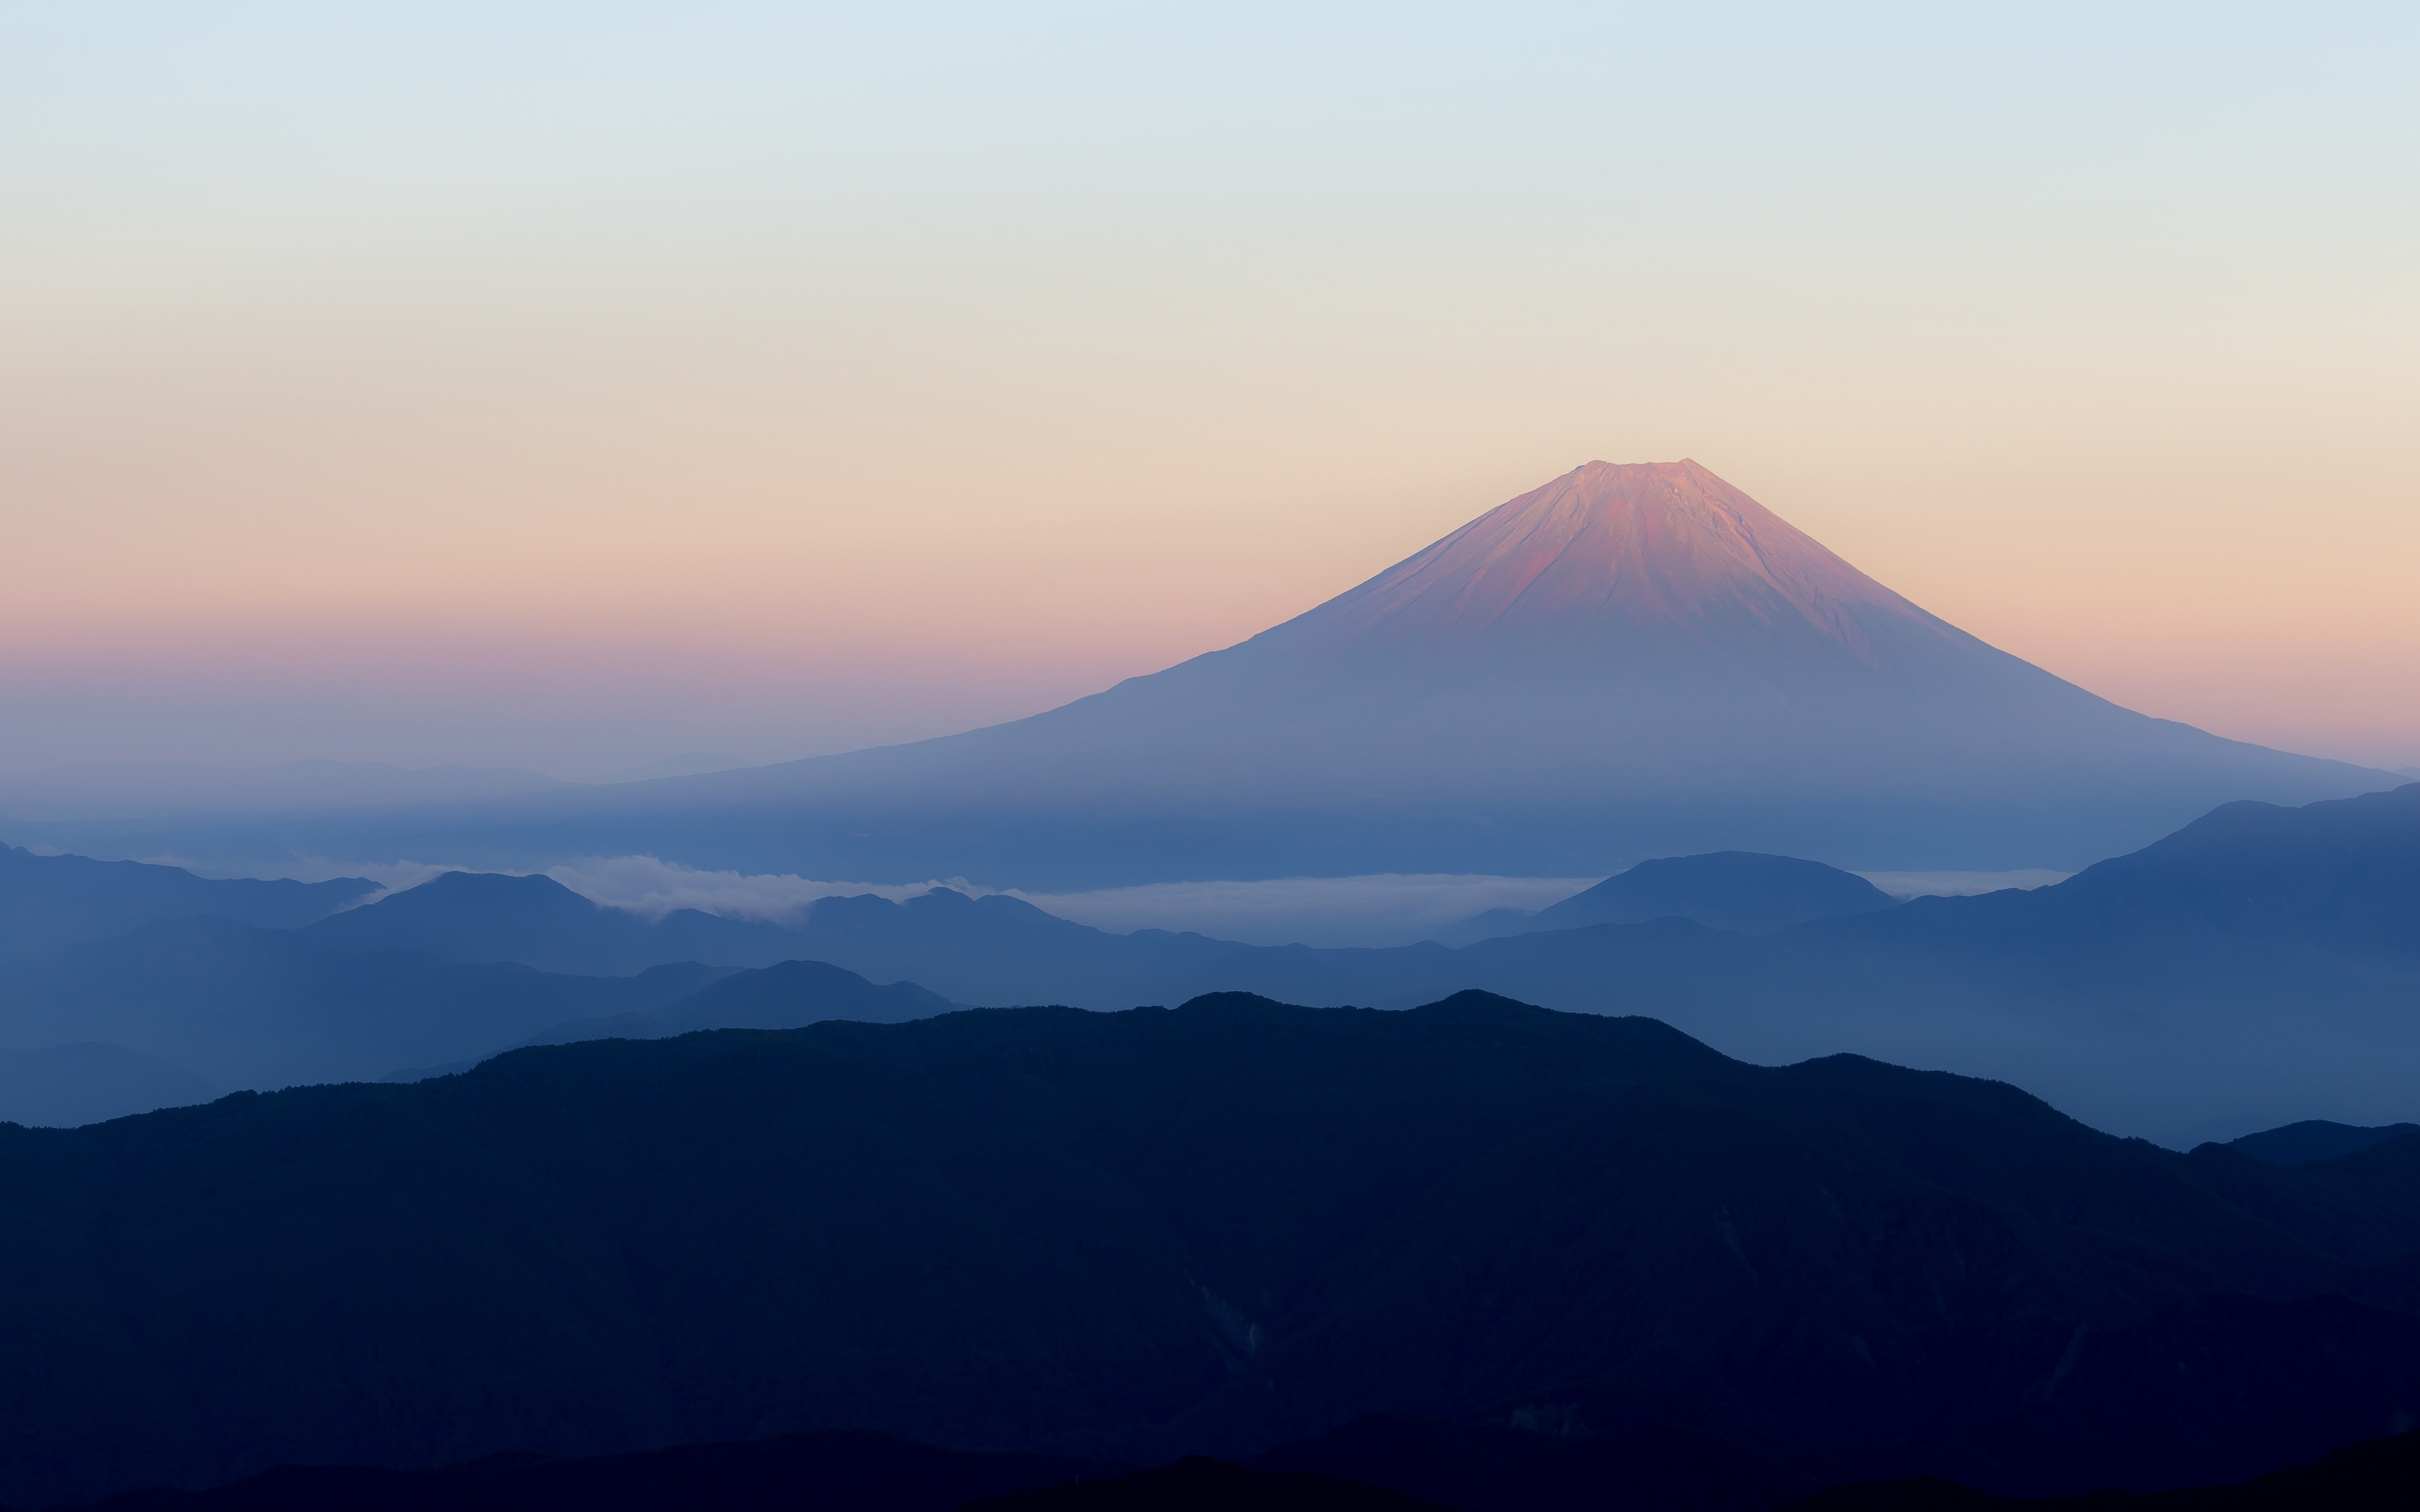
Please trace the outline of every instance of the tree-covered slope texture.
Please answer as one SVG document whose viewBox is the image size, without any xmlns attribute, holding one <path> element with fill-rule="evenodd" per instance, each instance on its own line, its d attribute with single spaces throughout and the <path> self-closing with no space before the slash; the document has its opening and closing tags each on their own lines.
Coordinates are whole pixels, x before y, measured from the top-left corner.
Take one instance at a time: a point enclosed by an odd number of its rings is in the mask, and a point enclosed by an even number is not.
<svg viewBox="0 0 2420 1512">
<path fill-rule="evenodd" d="M 863 1430 L 833 1430 L 744 1442 L 686 1445 L 649 1452 L 580 1458 L 515 1454 L 429 1471 L 351 1466 L 286 1465 L 208 1489 L 149 1489 L 109 1498 L 85 1512 L 663 1512 L 670 1508 L 723 1512 L 955 1512 L 970 1501 L 1122 1473 L 1125 1467 L 1059 1457 L 954 1452 Z"/>
<path fill-rule="evenodd" d="M 1314 1011 L 1236 995 L 1115 1015 L 1040 1009 L 537 1048 L 420 1085 L 305 1088 L 62 1132 L 0 1128 L 0 1500 L 33 1504 L 149 1485 L 213 1485 L 286 1461 L 427 1467 L 512 1449 L 579 1453 L 854 1426 L 961 1448 L 1056 1452 L 1151 1463 L 1188 1451 L 1241 1455 L 1312 1435 L 1375 1410 L 1459 1419 L 1573 1388 L 1676 1393 L 1758 1443 L 1861 1446 L 1881 1473 L 1946 1468 L 2007 1490 L 2219 1478 L 2273 1468 L 2365 1436 L 2420 1392 L 2420 1316 L 2328 1295 L 2420 1250 L 2420 1140 L 2287 1169 L 2215 1148 L 2186 1157 L 2093 1133 L 2012 1088 L 1838 1057 L 1779 1070 L 1739 1064 L 1653 1021 L 1559 1014 L 1470 994 L 1407 1013 Z M 2164 1351 L 2179 1337 L 2204 1362 L 2180 1378 Z"/>
<path fill-rule="evenodd" d="M 2242 1484 L 2196 1487 L 2152 1494 L 2109 1491 L 2057 1498 L 2014 1499 L 1992 1494 L 1933 1477 L 1838 1487 L 1793 1505 L 1789 1512 L 2404 1512 L 2420 1504 L 2420 1437 L 2406 1429 L 2341 1449 L 2316 1462 L 2273 1473 Z"/>
<path fill-rule="evenodd" d="M 1451 1512 L 1447 1508 L 1389 1490 L 1318 1473 L 1248 1468 L 1203 1457 L 1187 1457 L 1171 1464 L 1113 1478 L 1094 1478 L 970 1503 L 964 1512 Z"/>
</svg>

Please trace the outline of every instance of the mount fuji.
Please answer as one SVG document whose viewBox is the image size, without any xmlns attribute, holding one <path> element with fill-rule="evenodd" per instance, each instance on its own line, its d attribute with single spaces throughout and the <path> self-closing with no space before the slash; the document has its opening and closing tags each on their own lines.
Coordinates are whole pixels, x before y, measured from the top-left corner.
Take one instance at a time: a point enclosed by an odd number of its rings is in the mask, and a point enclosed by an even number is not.
<svg viewBox="0 0 2420 1512">
<path fill-rule="evenodd" d="M 1168 880 L 1402 872 L 1599 875 L 1643 857 L 1728 850 L 1803 856 L 1854 869 L 2076 868 L 2146 844 L 2220 803 L 2246 797 L 2293 805 L 2394 785 L 2390 775 L 2241 743 L 2129 711 L 1979 640 L 1873 580 L 1695 461 L 1630 465 L 1591 462 L 1503 504 L 1360 586 L 1249 640 L 1032 717 L 953 736 L 734 772 L 531 794 L 417 810 L 409 822 L 413 849 L 491 865 L 542 865 L 568 855 L 644 851 L 693 865 L 893 882 L 954 875 L 994 885 L 1062 889 Z M 356 856 L 368 836 L 295 836 L 295 842 Z"/>
</svg>

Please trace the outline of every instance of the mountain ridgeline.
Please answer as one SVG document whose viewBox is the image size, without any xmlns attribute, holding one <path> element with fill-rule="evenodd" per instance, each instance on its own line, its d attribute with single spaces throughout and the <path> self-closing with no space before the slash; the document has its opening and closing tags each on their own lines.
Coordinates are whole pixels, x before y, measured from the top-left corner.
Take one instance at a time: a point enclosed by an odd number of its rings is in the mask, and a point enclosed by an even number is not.
<svg viewBox="0 0 2420 1512">
<path fill-rule="evenodd" d="M 2123 709 L 1970 636 L 1881 585 L 1694 461 L 1619 466 L 1593 461 L 1501 505 L 1365 583 L 1253 638 L 1029 718 L 939 739 L 737 771 L 592 788 L 564 786 L 337 814 L 30 825 L 25 832 L 68 848 L 216 856 L 445 856 L 505 870 L 540 870 L 573 856 L 646 853 L 698 867 L 895 882 L 960 875 L 988 886 L 1058 890 L 1168 880 L 1441 872 L 1574 876 L 1620 857 L 1741 851 L 1823 857 L 1859 869 L 2071 869 L 2146 843 L 2217 804 L 2244 798 L 2294 805 L 2392 785 L 2392 775 L 2245 745 Z"/>
<path fill-rule="evenodd" d="M 0 875 L 20 925 L 20 956 L 0 961 L 0 1119 L 69 1126 L 206 1100 L 224 1091 L 456 1071 L 517 1044 L 619 1035 L 645 1038 L 720 1026 L 793 1027 L 836 1015 L 886 1023 L 948 1010 L 948 1000 L 906 981 L 879 986 L 830 964 L 785 959 L 748 926 L 694 915 L 709 943 L 658 963 L 648 949 L 625 972 L 597 963 L 621 940 L 666 935 L 630 915 L 595 905 L 546 879 L 450 875 L 368 906 L 327 914 L 373 888 L 371 884 L 217 883 L 168 867 L 0 853 Z M 699 963 L 696 956 L 774 960 L 769 971 Z M 572 972 L 536 970 L 515 956 L 577 961 Z M 32 949 L 37 925 L 57 943 L 46 952 Z"/>
<path fill-rule="evenodd" d="M 883 750 L 610 787 L 467 768 L 82 769 L 0 794 L 20 848 L 0 858 L 0 1504 L 125 1511 L 674 1506 L 1043 1512 L 1300 1507 L 1305 1512 L 1755 1512 L 1935 1507 L 2410 1505 L 2420 1476 L 2420 786 L 2143 718 L 1984 644 L 1878 584 L 1695 463 L 1584 467 L 1508 502 L 1359 587 L 1242 643 L 1016 723 Z M 1319 949 L 1084 927 L 1001 889 L 1383 872 L 1583 876 L 1645 859 L 1539 912 L 1492 911 L 1400 949 Z M 543 874 L 560 858 L 645 853 L 691 866 L 968 884 L 824 897 L 780 919 L 605 907 Z M 79 837 L 113 855 L 445 856 L 477 863 L 416 886 L 214 880 L 174 867 L 51 854 Z M 1843 868 L 2078 871 L 2052 887 L 1900 902 Z"/>
<path fill-rule="evenodd" d="M 825 993 L 798 974 L 783 1026 L 809 1012 L 886 1020 L 952 1003 L 1055 1003 L 1109 1011 L 1236 989 L 1310 1004 L 1404 1008 L 1472 986 L 1560 1010 L 1653 1015 L 1749 1059 L 1782 1062 L 1840 1050 L 2015 1080 L 2096 1125 L 2179 1146 L 2315 1118 L 2367 1128 L 2410 1114 L 2407 1069 L 2420 1045 L 2420 785 L 2298 809 L 2226 805 L 2155 844 L 2040 889 L 1893 903 L 1858 877 L 1789 857 L 1723 855 L 1647 862 L 1541 915 L 1479 921 L 1488 939 L 1384 949 L 1267 948 L 1153 930 L 1115 935 L 1054 917 L 1013 897 L 937 889 L 897 903 L 873 895 L 820 899 L 791 925 L 679 910 L 654 920 L 592 903 L 545 877 L 459 873 L 284 932 L 203 918 L 169 919 L 0 967 L 0 1056 L 101 1041 L 229 1090 L 458 1066 L 526 1041 L 777 1020 L 690 1018 L 675 1006 L 730 970 L 821 962 L 859 985 Z"/>
<path fill-rule="evenodd" d="M 36 1505 L 147 1485 L 215 1485 L 289 1460 L 414 1468 L 513 1451 L 598 1453 L 796 1431 L 866 1427 L 954 1447 L 1153 1464 L 1187 1451 L 1244 1457 L 1311 1443 L 1372 1412 L 1664 1446 L 1608 1465 L 1607 1498 L 1680 1455 L 1706 1478 L 1696 1506 L 1762 1505 L 1843 1480 L 1939 1473 L 2008 1493 L 2241 1479 L 2380 1433 L 2420 1400 L 2420 1327 L 2409 1274 L 2420 1248 L 2420 1139 L 2394 1139 L 2327 1163 L 2279 1167 L 2217 1146 L 2182 1155 L 2094 1133 L 2013 1088 L 1838 1056 L 1778 1069 L 1739 1063 L 1652 1020 L 1561 1014 L 1470 993 L 1408 1012 L 1300 1009 L 1242 995 L 1109 1014 L 1043 1009 L 530 1048 L 419 1085 L 303 1088 L 64 1132 L 0 1127 L 0 1500 Z"/>
<path fill-rule="evenodd" d="M 28 957 L 160 920 L 208 916 L 267 929 L 290 929 L 311 923 L 379 891 L 377 885 L 365 879 L 346 878 L 313 884 L 246 879 L 209 880 L 181 868 L 128 861 L 108 862 L 77 856 L 42 855 L 0 844 L 0 961 Z"/>
<path fill-rule="evenodd" d="M 1727 852 L 1643 861 L 1596 886 L 1535 913 L 1497 909 L 1436 933 L 1439 942 L 1459 945 L 1509 934 L 1682 918 L 1719 930 L 1756 935 L 1808 921 L 1890 907 L 1899 902 L 1860 876 L 1817 862 L 1792 857 Z"/>
</svg>

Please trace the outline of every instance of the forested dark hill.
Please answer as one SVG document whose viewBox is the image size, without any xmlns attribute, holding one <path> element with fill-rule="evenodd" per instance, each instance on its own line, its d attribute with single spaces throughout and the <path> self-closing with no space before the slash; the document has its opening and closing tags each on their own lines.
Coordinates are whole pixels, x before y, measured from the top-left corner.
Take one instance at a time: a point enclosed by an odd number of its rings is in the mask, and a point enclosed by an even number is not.
<svg viewBox="0 0 2420 1512">
<path fill-rule="evenodd" d="M 2420 1140 L 2391 1141 L 2332 1163 L 2279 1168 L 2217 1147 L 2185 1156 L 2093 1133 L 2012 1088 L 1838 1057 L 1777 1070 L 1740 1064 L 1653 1021 L 1551 1013 L 1472 993 L 1408 1013 L 1297 1009 L 1236 995 L 1117 1015 L 1042 1009 L 524 1050 L 442 1080 L 252 1094 L 70 1132 L 0 1128 L 1 1500 L 31 1504 L 150 1484 L 212 1484 L 287 1460 L 403 1466 L 458 1462 L 504 1449 L 587 1453 L 836 1427 L 874 1427 L 956 1448 L 1045 1451 L 1148 1464 L 1191 1450 L 1236 1456 L 1306 1439 L 1373 1411 L 1606 1427 L 1670 1414 L 1787 1459 L 1815 1451 L 1876 1474 L 1941 1471 L 2006 1491 L 2224 1479 L 2278 1467 L 2370 1434 L 2420 1396 L 2420 1315 L 2336 1294 L 2420 1252 Z"/>
</svg>

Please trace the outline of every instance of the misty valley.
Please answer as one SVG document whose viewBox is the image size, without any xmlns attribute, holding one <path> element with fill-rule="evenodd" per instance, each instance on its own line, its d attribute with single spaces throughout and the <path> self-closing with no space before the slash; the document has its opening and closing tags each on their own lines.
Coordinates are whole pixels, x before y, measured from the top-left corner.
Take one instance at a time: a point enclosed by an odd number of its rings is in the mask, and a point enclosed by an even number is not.
<svg viewBox="0 0 2420 1512">
<path fill-rule="evenodd" d="M 9 1228 L 0 1497 L 23 1507 L 79 1504 L 155 1486 L 209 1506 L 1025 1505 L 1181 1504 L 1180 1495 L 1462 1507 L 1865 1505 L 1841 1487 L 1925 1476 L 2021 1498 L 2313 1474 L 2410 1424 L 2420 1387 L 2420 1125 L 2380 1119 L 2420 1043 L 2420 786 L 2297 809 L 2238 804 L 2048 888 L 1899 902 L 1820 864 L 1733 852 L 1644 864 L 1540 913 L 1471 920 L 1469 945 L 1324 950 L 1086 929 L 1002 895 L 820 899 L 791 922 L 603 908 L 546 877 L 447 872 L 413 887 L 209 880 L 167 867 L 1 851 L 0 1035 L 0 1194 Z M 2040 1078 L 2114 1109 L 2126 1088 L 2099 1065 L 2168 1042 L 2174 1073 L 2133 1075 L 2162 1134 L 2241 1113 L 2266 1066 L 2278 1123 L 2212 1143 L 2105 1134 L 2024 1085 L 1789 1047 L 1854 1040 L 1937 1064 L 1952 1015 L 1987 1058 L 2028 1026 L 2060 1031 Z"/>
<path fill-rule="evenodd" d="M 2105 702 L 1917 609 L 1693 462 L 1575 469 L 1318 609 L 1236 645 L 1022 721 L 842 756 L 610 784 L 307 764 L 293 776 L 93 765 L 0 795 L 0 1500 L 12 1508 L 210 1508 L 1448 1509 L 1469 1512 L 2393 1507 L 2420 1500 L 2420 781 L 2215 737 Z M 1315 888 L 1366 878 L 1598 881 L 1346 947 L 1083 924 L 1027 898 L 1206 883 Z M 567 886 L 619 858 L 797 885 L 788 905 L 622 906 Z M 1872 879 L 1953 872 L 2027 881 L 1904 895 Z"/>
</svg>

